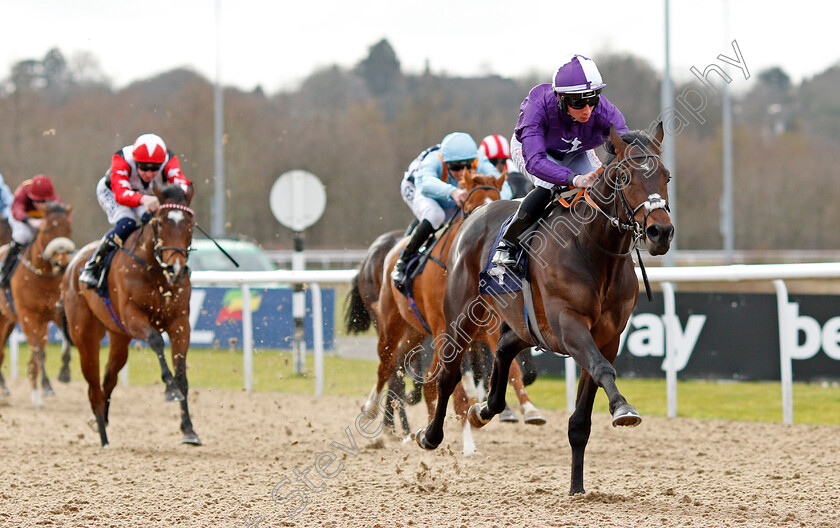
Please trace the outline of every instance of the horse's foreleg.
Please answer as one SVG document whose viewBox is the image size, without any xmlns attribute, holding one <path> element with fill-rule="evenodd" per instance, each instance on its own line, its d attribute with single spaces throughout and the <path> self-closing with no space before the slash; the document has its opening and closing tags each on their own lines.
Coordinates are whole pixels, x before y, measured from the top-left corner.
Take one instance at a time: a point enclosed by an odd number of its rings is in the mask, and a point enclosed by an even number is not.
<svg viewBox="0 0 840 528">
<path fill-rule="evenodd" d="M 503 323 L 500 328 L 501 332 L 495 357 L 493 371 L 491 375 L 490 392 L 485 403 L 474 406 L 470 412 L 470 420 L 474 427 L 481 427 L 487 423 L 496 415 L 502 412 L 505 407 L 505 396 L 511 363 L 518 352 L 528 346 L 507 324 Z"/>
<path fill-rule="evenodd" d="M 30 360 L 28 367 L 28 373 L 31 385 L 31 400 L 34 406 L 41 408 L 45 406 L 41 396 L 41 392 L 38 387 L 39 381 L 43 382 L 39 377 L 43 368 L 45 356 L 43 348 L 39 346 L 35 345 L 32 349 Z"/>
<path fill-rule="evenodd" d="M 14 322 L 8 321 L 3 321 L 3 323 L 0 327 L 0 366 L 1 368 L 4 357 L 4 353 L 5 345 L 11 332 L 14 327 Z M 10 392 L 1 371 L 0 374 L 0 397 L 5 396 L 9 396 Z"/>
<path fill-rule="evenodd" d="M 619 391 L 616 384 L 616 371 L 610 361 L 616 357 L 620 336 L 616 335 L 612 341 L 600 350 L 596 345 L 591 335 L 590 330 L 579 314 L 561 313 L 559 319 L 560 327 L 554 330 L 559 342 L 560 349 L 568 351 L 582 369 L 588 372 L 594 382 L 600 387 L 604 389 L 609 401 L 609 409 L 613 417 L 613 426 L 637 426 L 641 421 L 641 417 L 633 406 L 629 404 Z"/>
<path fill-rule="evenodd" d="M 174 377 L 167 364 L 164 349 L 164 341 L 162 335 L 150 328 L 146 335 L 146 341 L 155 353 L 158 359 L 161 371 L 161 378 L 165 386 L 165 401 L 169 402 L 174 401 L 182 401 L 186 398 L 183 393 L 176 384 Z"/>
<path fill-rule="evenodd" d="M 452 395 L 453 405 L 462 425 L 463 456 L 468 457 L 479 454 L 472 435 L 472 427 L 467 417 L 469 409 L 477 401 L 474 377 L 472 371 L 468 370 L 462 374 L 461 381 L 456 386 Z"/>
<path fill-rule="evenodd" d="M 177 321 L 169 331 L 171 343 L 173 367 L 175 371 L 175 379 L 183 397 L 180 401 L 181 413 L 181 423 L 180 428 L 183 434 L 182 443 L 198 446 L 203 444 L 195 432 L 191 421 L 188 404 L 188 395 L 189 389 L 186 371 L 186 357 L 189 345 L 190 331 L 189 321 Z"/>
<path fill-rule="evenodd" d="M 43 396 L 48 397 L 52 397 L 56 395 L 55 392 L 47 375 L 45 364 L 45 352 L 41 362 L 41 392 Z"/>
<path fill-rule="evenodd" d="M 509 380 L 515 391 L 523 413 L 525 423 L 531 425 L 543 425 L 547 422 L 542 416 L 540 412 L 532 402 L 531 402 L 524 384 L 521 370 L 517 362 L 513 361 L 510 366 Z"/>
<path fill-rule="evenodd" d="M 67 383 L 71 380 L 70 367 L 69 367 L 71 359 L 71 346 L 68 338 L 64 337 L 62 340 L 62 365 L 58 376 L 58 380 L 63 383 Z"/>
<path fill-rule="evenodd" d="M 583 476 L 584 456 L 591 429 L 591 417 L 594 400 L 598 387 L 586 371 L 582 371 L 578 386 L 578 391 L 575 412 L 569 417 L 568 430 L 569 441 L 572 451 L 572 469 L 570 495 L 584 493 Z"/>
<path fill-rule="evenodd" d="M 417 433 L 417 442 L 423 449 L 434 449 L 443 441 L 443 426 L 450 397 L 461 378 L 460 360 L 462 355 L 458 353 L 449 362 L 445 361 L 440 362 L 442 366 L 437 383 L 437 398 L 434 416 L 427 427 Z"/>
</svg>

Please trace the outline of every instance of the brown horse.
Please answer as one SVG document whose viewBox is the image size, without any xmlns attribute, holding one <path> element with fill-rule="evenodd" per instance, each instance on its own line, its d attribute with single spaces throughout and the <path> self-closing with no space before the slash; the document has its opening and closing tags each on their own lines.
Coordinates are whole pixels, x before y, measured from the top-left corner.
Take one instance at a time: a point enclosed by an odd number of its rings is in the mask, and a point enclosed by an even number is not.
<svg viewBox="0 0 840 528">
<path fill-rule="evenodd" d="M 413 291 L 417 310 L 426 322 L 428 329 L 423 324 L 410 306 L 407 298 L 397 291 L 390 274 L 399 253 L 407 243 L 406 239 L 397 244 L 385 257 L 383 280 L 377 308 L 379 327 L 378 353 L 380 361 L 377 384 L 371 392 L 364 410 L 375 412 L 384 384 L 398 367 L 413 373 L 410 362 L 420 351 L 419 346 L 427 335 L 436 338 L 444 334 L 446 329 L 443 314 L 443 290 L 446 283 L 446 265 L 452 243 L 463 221 L 463 217 L 457 217 L 431 252 L 432 258 L 413 282 Z M 467 173 L 460 185 L 469 193 L 462 210 L 465 218 L 481 206 L 499 199 L 500 191 L 505 179 Z M 463 451 L 465 456 L 475 454 L 476 450 L 469 423 L 466 418 L 470 402 L 476 399 L 475 385 L 472 379 L 468 379 L 469 383 L 456 387 L 455 409 L 462 418 L 464 444 Z M 526 423 L 542 424 L 546 422 L 530 401 L 522 383 L 519 367 L 515 364 L 511 377 L 526 416 Z M 434 379 L 439 371 L 439 359 L 436 353 L 423 385 L 424 396 L 431 416 L 437 397 Z M 494 348 L 498 335 L 493 333 L 477 338 Z"/>
<path fill-rule="evenodd" d="M 161 189 L 154 189 L 161 205 L 149 222 L 133 232 L 113 257 L 107 279 L 110 302 L 106 304 L 96 291 L 79 282 L 80 271 L 96 244 L 89 244 L 75 257 L 66 271 L 62 285 L 62 300 L 67 323 L 65 327 L 79 351 L 82 371 L 89 386 L 89 398 L 102 446 L 108 445 L 106 430 L 111 393 L 116 385 L 118 373 L 127 361 L 129 344 L 132 339 L 145 340 L 157 355 L 166 389 L 165 401 L 180 401 L 182 443 L 197 445 L 202 444 L 193 429 L 187 404 L 188 386 L 186 371 L 186 356 L 190 340 L 189 303 L 191 288 L 187 259 L 194 222 L 194 213 L 189 207 L 193 186 L 187 194 L 178 186 L 168 185 Z M 99 352 L 100 342 L 107 331 L 110 343 L 109 356 L 101 386 L 100 381 Z M 174 376 L 168 367 L 164 353 L 163 330 L 170 338 Z"/>
<path fill-rule="evenodd" d="M 23 253 L 10 281 L 10 298 L 0 290 L 0 363 L 2 363 L 4 347 L 16 323 L 20 322 L 21 328 L 31 349 L 31 356 L 28 371 L 32 388 L 31 396 L 33 404 L 38 407 L 43 407 L 42 395 L 54 395 L 44 364 L 49 321 L 59 322 L 54 309 L 60 294 L 61 277 L 76 247 L 71 240 L 71 226 L 70 215 L 72 207 L 56 202 L 48 202 L 43 222 L 32 242 Z M 9 394 L 4 379 L 0 373 L 0 393 Z M 0 260 L 5 256 L 9 246 L 4 246 L 0 251 Z M 64 354 L 69 357 L 69 342 L 64 342 Z M 37 390 L 40 373 L 41 391 Z"/>
<path fill-rule="evenodd" d="M 406 235 L 406 230 L 395 230 L 381 235 L 372 243 L 359 267 L 359 271 L 351 283 L 351 289 L 346 299 L 345 324 L 348 333 L 359 334 L 367 331 L 373 326 L 378 332 L 378 324 L 376 311 L 382 280 L 385 256 L 394 245 Z M 406 396 L 404 372 L 396 368 L 388 382 L 389 392 L 384 407 L 384 424 L 392 433 L 396 434 L 393 409 L 396 407 L 404 434 L 407 436 L 411 433 L 404 404 L 414 404 L 420 401 L 422 387 L 421 383 L 415 383 L 414 390 Z M 416 356 L 417 364 L 422 357 Z"/>
<path fill-rule="evenodd" d="M 614 155 L 590 192 L 589 199 L 580 201 L 570 210 L 557 207 L 538 223 L 528 246 L 530 282 L 538 329 L 549 349 L 572 356 L 581 368 L 575 412 L 570 416 L 568 437 L 572 448 L 571 494 L 584 493 L 583 474 L 584 451 L 590 434 L 593 401 L 599 386 L 607 393 L 613 426 L 635 426 L 642 419 L 616 387 L 616 372 L 612 364 L 617 354 L 620 336 L 638 298 L 638 283 L 630 253 L 634 243 L 643 237 L 652 256 L 667 253 L 675 230 L 667 212 L 667 185 L 670 175 L 659 159 L 663 129 L 660 122 L 653 139 L 638 131 L 619 136 L 613 128 L 610 135 Z M 501 329 L 488 402 L 470 409 L 470 422 L 479 427 L 502 410 L 508 370 L 515 355 L 533 343 L 524 315 L 524 296 L 522 292 L 499 295 L 479 295 L 479 273 L 488 260 L 496 236 L 503 222 L 515 212 L 515 204 L 500 201 L 483 208 L 466 220 L 452 249 L 444 306 L 449 339 L 438 346 L 448 354 L 439 381 L 440 397 L 434 418 L 416 437 L 419 446 L 434 450 L 442 441 L 446 404 L 460 378 L 459 359 L 469 342 L 492 325 Z"/>
</svg>

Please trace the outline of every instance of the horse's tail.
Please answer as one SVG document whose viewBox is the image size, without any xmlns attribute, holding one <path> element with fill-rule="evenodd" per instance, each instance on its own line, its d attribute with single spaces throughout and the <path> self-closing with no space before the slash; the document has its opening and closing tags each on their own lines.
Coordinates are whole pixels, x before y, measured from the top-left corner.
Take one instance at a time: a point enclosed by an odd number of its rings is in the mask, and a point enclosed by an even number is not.
<svg viewBox="0 0 840 528">
<path fill-rule="evenodd" d="M 56 321 L 59 323 L 59 327 L 67 343 L 71 346 L 75 346 L 70 336 L 68 323 L 64 304 L 63 297 L 60 297 L 55 306 Z"/>
<path fill-rule="evenodd" d="M 367 331 L 371 326 L 371 318 L 363 299 L 358 284 L 359 273 L 352 279 L 351 286 L 351 290 L 346 299 L 345 304 L 345 319 L 346 329 L 348 333 L 357 334 Z"/>
</svg>

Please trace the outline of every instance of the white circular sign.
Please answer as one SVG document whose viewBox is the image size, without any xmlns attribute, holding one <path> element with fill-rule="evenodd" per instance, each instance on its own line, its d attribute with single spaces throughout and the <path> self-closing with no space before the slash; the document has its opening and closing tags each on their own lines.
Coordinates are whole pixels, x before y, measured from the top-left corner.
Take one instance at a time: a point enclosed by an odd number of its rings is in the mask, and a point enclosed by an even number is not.
<svg viewBox="0 0 840 528">
<path fill-rule="evenodd" d="M 271 210 L 278 221 L 283 225 L 295 231 L 301 231 L 317 222 L 323 214 L 326 204 L 326 195 L 324 186 L 318 177 L 311 173 L 303 170 L 293 170 L 283 174 L 276 180 L 271 189 L 269 199 Z"/>
</svg>

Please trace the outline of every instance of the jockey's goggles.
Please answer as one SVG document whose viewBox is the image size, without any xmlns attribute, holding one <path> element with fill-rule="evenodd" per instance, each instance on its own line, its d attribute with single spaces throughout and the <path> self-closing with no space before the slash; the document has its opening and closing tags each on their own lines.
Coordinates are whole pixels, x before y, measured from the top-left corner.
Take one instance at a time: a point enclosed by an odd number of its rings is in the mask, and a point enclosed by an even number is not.
<svg viewBox="0 0 840 528">
<path fill-rule="evenodd" d="M 591 106 L 593 109 L 598 105 L 600 98 L 600 94 L 590 95 L 583 97 L 576 94 L 564 94 L 563 96 L 566 101 L 567 107 L 578 110 L 582 109 L 587 106 Z"/>
<path fill-rule="evenodd" d="M 470 168 L 474 165 L 475 159 L 471 159 L 467 160 L 463 160 L 450 162 L 445 163 L 449 171 L 455 172 Z"/>
<path fill-rule="evenodd" d="M 138 171 L 156 171 L 160 169 L 161 165 L 160 163 L 142 162 L 138 162 L 137 167 Z"/>
</svg>

